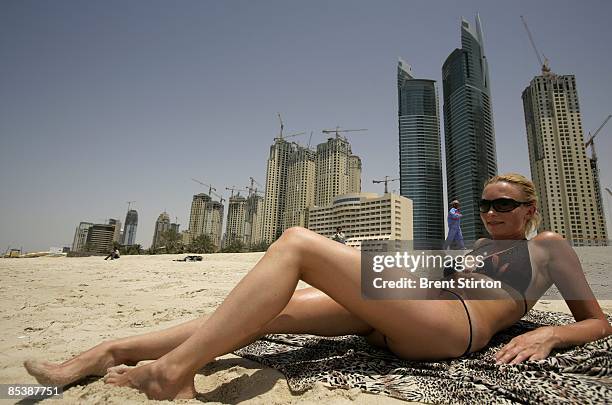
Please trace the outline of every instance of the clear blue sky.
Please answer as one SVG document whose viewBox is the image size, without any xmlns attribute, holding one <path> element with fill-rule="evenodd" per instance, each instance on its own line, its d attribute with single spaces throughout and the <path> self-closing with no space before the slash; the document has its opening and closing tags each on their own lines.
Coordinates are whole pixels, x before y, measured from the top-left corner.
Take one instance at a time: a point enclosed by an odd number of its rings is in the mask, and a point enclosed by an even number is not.
<svg viewBox="0 0 612 405">
<path fill-rule="evenodd" d="M 278 130 L 277 112 L 282 112 L 287 132 L 314 131 L 313 142 L 323 140 L 320 130 L 336 126 L 370 129 L 352 136 L 353 151 L 363 159 L 363 191 L 383 191 L 372 179 L 398 174 L 398 151 L 396 65 L 398 56 L 412 64 L 416 76 L 438 80 L 441 99 L 441 65 L 450 52 L 460 45 L 460 18 L 480 13 L 484 29 L 486 54 L 489 59 L 499 170 L 529 173 L 521 91 L 540 70 L 519 17 L 525 15 L 537 42 L 557 74 L 576 74 L 585 131 L 594 130 L 612 110 L 611 1 L 368 1 L 96 1 L 52 1 L 5 0 L 0 3 L 0 225 L 0 250 L 19 245 L 30 251 L 71 244 L 78 221 L 100 222 L 112 216 L 124 221 L 128 200 L 134 200 L 139 216 L 137 243 L 150 246 L 155 219 L 164 209 L 186 229 L 192 195 L 203 190 L 189 178 L 196 177 L 229 195 L 224 187 L 244 187 L 252 175 L 263 184 L 269 147 Z M 612 187 L 612 122 L 597 141 L 603 186 Z"/>
</svg>

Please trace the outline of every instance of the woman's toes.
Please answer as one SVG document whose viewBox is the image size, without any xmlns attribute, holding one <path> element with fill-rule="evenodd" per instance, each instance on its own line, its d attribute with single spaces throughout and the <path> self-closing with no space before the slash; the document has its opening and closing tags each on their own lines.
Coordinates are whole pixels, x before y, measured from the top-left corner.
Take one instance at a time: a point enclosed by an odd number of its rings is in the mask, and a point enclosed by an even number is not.
<svg viewBox="0 0 612 405">
<path fill-rule="evenodd" d="M 128 370 L 133 368 L 122 364 L 120 365 L 111 367 L 107 369 L 107 375 L 111 373 L 117 374 L 117 375 L 125 373 Z"/>
</svg>

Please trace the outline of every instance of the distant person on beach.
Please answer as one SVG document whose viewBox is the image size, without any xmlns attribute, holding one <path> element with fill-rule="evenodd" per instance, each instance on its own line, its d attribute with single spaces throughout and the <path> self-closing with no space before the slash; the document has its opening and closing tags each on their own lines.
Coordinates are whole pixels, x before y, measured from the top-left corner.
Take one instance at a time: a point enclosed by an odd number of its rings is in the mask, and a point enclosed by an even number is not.
<svg viewBox="0 0 612 405">
<path fill-rule="evenodd" d="M 358 250 L 341 246 L 328 238 L 303 228 L 295 227 L 287 229 L 237 285 L 213 313 L 163 330 L 103 342 L 63 363 L 26 361 L 24 365 L 40 384 L 65 386 L 89 375 L 104 375 L 106 384 L 133 387 L 153 399 L 195 398 L 194 376 L 203 366 L 268 334 L 301 333 L 325 336 L 362 335 L 374 346 L 384 347 L 402 359 L 426 361 L 457 358 L 485 348 L 495 334 L 513 325 L 525 315 L 551 286 L 556 285 L 577 322 L 571 324 L 539 327 L 514 338 L 496 353 L 497 364 L 513 364 L 546 358 L 552 350 L 584 344 L 612 335 L 612 329 L 586 281 L 579 259 L 570 244 L 554 232 L 543 232 L 528 241 L 524 238 L 539 224 L 538 201 L 533 183 L 521 175 L 511 173 L 494 177 L 486 182 L 479 205 L 481 219 L 492 238 L 476 241 L 475 250 L 483 253 L 487 267 L 481 270 L 473 267 L 462 271 L 477 280 L 498 281 L 504 288 L 481 291 L 487 298 L 475 299 L 470 288 L 431 288 L 432 299 L 364 299 L 361 289 L 361 254 Z M 494 249 L 500 241 L 511 243 L 504 251 Z M 127 367 L 143 360 L 156 360 L 138 367 Z M 301 280 L 313 287 L 295 290 Z M 501 371 L 492 363 L 491 372 Z"/>
<path fill-rule="evenodd" d="M 115 247 L 110 253 L 106 256 L 104 260 L 108 260 L 109 258 L 112 259 L 110 260 L 119 259 L 120 255 L 119 254 L 119 250 Z"/>
<path fill-rule="evenodd" d="M 333 235 L 332 240 L 333 240 L 342 244 L 346 244 L 346 239 L 345 235 L 342 231 L 342 228 L 337 226 L 335 234 Z"/>
<path fill-rule="evenodd" d="M 463 237 L 460 225 L 461 220 L 462 216 L 460 209 L 460 202 L 457 200 L 453 200 L 451 203 L 451 207 L 448 213 L 448 235 L 445 242 L 444 249 L 445 250 L 454 248 L 455 243 L 459 249 L 465 249 Z"/>
</svg>

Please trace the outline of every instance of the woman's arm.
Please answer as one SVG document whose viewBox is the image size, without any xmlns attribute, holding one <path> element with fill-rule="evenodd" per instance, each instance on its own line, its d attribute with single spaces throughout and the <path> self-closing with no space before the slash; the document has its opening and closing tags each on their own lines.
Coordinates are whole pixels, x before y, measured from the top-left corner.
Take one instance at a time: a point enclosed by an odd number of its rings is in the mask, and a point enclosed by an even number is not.
<svg viewBox="0 0 612 405">
<path fill-rule="evenodd" d="M 549 252 L 548 270 L 550 277 L 565 299 L 568 306 L 577 322 L 569 325 L 542 327 L 514 338 L 496 354 L 497 363 L 505 363 L 516 364 L 526 360 L 536 360 L 546 358 L 552 349 L 579 345 L 603 338 L 612 334 L 612 329 L 591 290 L 588 284 L 576 253 L 566 241 L 558 234 L 551 232 L 545 232 L 534 239 Z"/>
</svg>

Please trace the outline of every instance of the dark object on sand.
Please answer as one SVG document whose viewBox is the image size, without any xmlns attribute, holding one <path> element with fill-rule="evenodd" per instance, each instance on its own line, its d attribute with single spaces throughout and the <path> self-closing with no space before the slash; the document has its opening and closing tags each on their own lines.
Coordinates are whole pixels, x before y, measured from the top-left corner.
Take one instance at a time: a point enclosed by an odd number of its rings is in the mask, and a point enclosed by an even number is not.
<svg viewBox="0 0 612 405">
<path fill-rule="evenodd" d="M 203 259 L 203 257 L 198 255 L 189 255 L 181 259 L 177 259 L 173 261 L 185 262 L 202 261 Z"/>
</svg>

